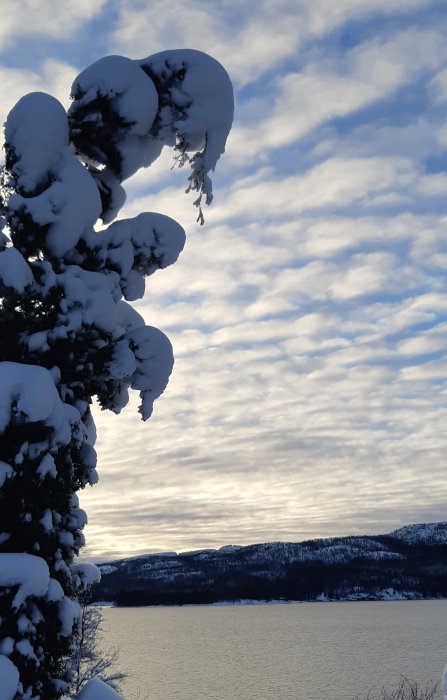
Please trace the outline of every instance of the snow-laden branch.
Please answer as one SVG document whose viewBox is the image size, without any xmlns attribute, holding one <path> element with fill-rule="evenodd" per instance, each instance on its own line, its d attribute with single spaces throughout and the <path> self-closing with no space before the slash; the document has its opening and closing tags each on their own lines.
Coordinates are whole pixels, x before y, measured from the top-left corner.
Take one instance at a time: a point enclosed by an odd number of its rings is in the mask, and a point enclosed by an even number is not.
<svg viewBox="0 0 447 700">
<path fill-rule="evenodd" d="M 191 170 L 188 189 L 199 193 L 195 203 L 200 208 L 203 195 L 208 205 L 212 199 L 212 185 L 209 173 L 213 171 L 219 158 L 223 153 L 233 119 L 234 103 L 231 81 L 223 67 L 214 59 L 200 51 L 190 50 L 169 50 L 135 61 L 119 56 L 111 56 L 101 59 L 85 70 L 75 80 L 72 87 L 73 102 L 69 112 L 71 138 L 79 154 L 90 163 L 94 176 L 98 179 L 103 198 L 103 220 L 109 222 L 116 209 L 116 199 L 122 197 L 118 185 L 142 167 L 149 167 L 159 155 L 164 146 L 173 147 L 177 152 L 176 160 L 180 166 L 189 163 Z"/>
<path fill-rule="evenodd" d="M 77 695 L 78 700 L 124 700 L 124 698 L 115 691 L 108 685 L 99 679 L 95 678 L 90 680 L 84 687 L 82 691 Z"/>
<path fill-rule="evenodd" d="M 67 251 L 66 258 L 67 262 L 78 263 L 109 276 L 118 276 L 120 290 L 118 294 L 129 301 L 144 297 L 145 277 L 174 263 L 183 249 L 185 241 L 185 232 L 179 224 L 169 217 L 154 213 L 143 213 L 132 219 L 123 219 L 113 223 L 106 229 L 98 232 L 92 231 L 85 234 L 73 250 Z"/>
</svg>

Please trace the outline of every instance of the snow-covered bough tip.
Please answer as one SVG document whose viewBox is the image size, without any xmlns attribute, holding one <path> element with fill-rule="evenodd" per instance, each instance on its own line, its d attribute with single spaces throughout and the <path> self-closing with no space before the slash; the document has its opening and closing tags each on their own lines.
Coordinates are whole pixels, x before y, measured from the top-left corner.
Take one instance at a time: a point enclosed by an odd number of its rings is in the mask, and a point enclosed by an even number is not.
<svg viewBox="0 0 447 700">
<path fill-rule="evenodd" d="M 194 204 L 200 208 L 199 220 L 203 223 L 201 208 L 202 197 L 210 205 L 213 195 L 210 173 L 225 150 L 226 141 L 233 121 L 234 103 L 232 84 L 228 74 L 218 61 L 199 51 L 183 49 L 164 51 L 140 60 L 133 60 L 119 56 L 109 56 L 101 59 L 82 72 L 74 81 L 71 92 L 73 101 L 69 111 L 70 137 L 78 152 L 92 170 L 102 173 L 101 178 L 110 181 L 114 178 L 118 185 L 143 167 L 148 167 L 157 159 L 165 145 L 176 150 L 175 161 L 180 166 L 189 163 L 191 170 L 187 192 L 194 191 L 199 194 Z"/>
</svg>

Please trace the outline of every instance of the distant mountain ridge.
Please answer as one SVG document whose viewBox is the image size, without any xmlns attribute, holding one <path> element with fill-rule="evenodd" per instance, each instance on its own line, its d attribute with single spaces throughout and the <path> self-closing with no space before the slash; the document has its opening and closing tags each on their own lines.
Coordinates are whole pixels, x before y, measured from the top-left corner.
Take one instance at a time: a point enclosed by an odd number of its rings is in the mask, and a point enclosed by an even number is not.
<svg viewBox="0 0 447 700">
<path fill-rule="evenodd" d="M 435 523 L 407 525 L 385 535 L 336 537 L 303 541 L 298 543 L 274 542 L 243 546 L 227 545 L 217 550 L 209 549 L 178 553 L 172 552 L 143 555 L 101 564 L 102 581 L 93 588 L 93 600 L 113 601 L 116 605 L 144 605 L 210 603 L 245 600 L 328 600 L 411 599 L 447 597 L 447 521 Z"/>
<path fill-rule="evenodd" d="M 445 521 L 435 523 L 407 525 L 393 531 L 390 536 L 397 539 L 401 539 L 409 543 L 413 543 L 429 541 L 433 544 L 446 544 L 447 522 Z"/>
</svg>

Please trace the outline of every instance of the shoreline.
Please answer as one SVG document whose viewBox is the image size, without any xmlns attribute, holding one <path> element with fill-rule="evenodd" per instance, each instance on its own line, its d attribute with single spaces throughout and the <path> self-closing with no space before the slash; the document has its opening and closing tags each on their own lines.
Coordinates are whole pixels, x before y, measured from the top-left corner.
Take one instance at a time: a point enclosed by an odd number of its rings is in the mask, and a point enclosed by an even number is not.
<svg viewBox="0 0 447 700">
<path fill-rule="evenodd" d="M 386 598 L 376 597 L 369 597 L 367 598 L 352 598 L 316 600 L 267 600 L 243 599 L 232 601 L 219 601 L 211 603 L 189 603 L 167 604 L 127 605 L 117 605 L 113 602 L 109 601 L 96 601 L 90 604 L 91 606 L 105 608 L 125 609 L 140 608 L 181 608 L 204 607 L 254 606 L 285 605 L 294 605 L 298 604 L 303 605 L 311 604 L 338 603 L 366 603 L 413 602 L 436 601 L 447 601 L 447 597 L 393 597 Z"/>
</svg>

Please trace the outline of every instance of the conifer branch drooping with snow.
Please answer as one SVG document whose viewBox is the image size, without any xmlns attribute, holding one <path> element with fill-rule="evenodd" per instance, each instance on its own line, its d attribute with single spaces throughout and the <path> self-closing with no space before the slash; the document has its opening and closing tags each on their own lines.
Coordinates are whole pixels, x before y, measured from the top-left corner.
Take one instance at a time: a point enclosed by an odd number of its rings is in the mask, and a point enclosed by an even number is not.
<svg viewBox="0 0 447 700">
<path fill-rule="evenodd" d="M 175 49 L 134 61 L 117 55 L 103 58 L 82 72 L 72 84 L 72 105 L 67 115 L 59 101 L 42 92 L 25 95 L 10 112 L 6 121 L 2 211 L 6 226 L 0 240 L 0 654 L 1 700 L 55 700 L 69 690 L 68 656 L 81 613 L 76 597 L 100 575 L 95 566 L 75 564 L 84 540 L 85 513 L 80 509 L 76 491 L 96 482 L 95 428 L 89 406 L 95 395 L 102 407 L 118 414 L 127 403 L 129 388 L 140 391 L 142 420 L 151 416 L 153 401 L 164 391 L 174 362 L 170 341 L 158 330 L 148 326 L 128 302 L 143 297 L 146 276 L 175 262 L 184 245 L 184 231 L 175 221 L 161 214 L 149 213 L 111 223 L 126 200 L 122 182 L 140 168 L 150 166 L 165 145 L 175 148 L 180 164 L 190 164 L 189 189 L 198 192 L 199 220 L 203 220 L 201 201 L 212 202 L 211 173 L 224 150 L 233 115 L 232 87 L 225 70 L 213 59 L 198 51 Z M 109 697 L 99 680 L 81 693 L 81 697 Z M 93 230 L 98 219 L 109 225 L 104 231 Z"/>
</svg>

